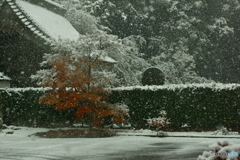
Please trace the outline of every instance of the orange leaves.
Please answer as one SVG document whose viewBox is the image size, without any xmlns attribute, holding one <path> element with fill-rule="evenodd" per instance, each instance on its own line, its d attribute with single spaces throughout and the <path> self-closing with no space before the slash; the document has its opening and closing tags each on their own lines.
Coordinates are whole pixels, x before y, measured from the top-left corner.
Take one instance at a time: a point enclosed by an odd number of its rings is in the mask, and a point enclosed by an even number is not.
<svg viewBox="0 0 240 160">
<path fill-rule="evenodd" d="M 76 94 L 73 92 L 66 91 L 60 90 L 53 90 L 55 91 L 50 91 L 50 92 L 46 94 L 41 97 L 40 97 L 39 101 L 41 104 L 52 105 L 56 105 L 56 107 L 58 110 L 62 110 L 75 107 L 77 106 L 79 101 L 72 97 Z"/>
<path fill-rule="evenodd" d="M 79 107 L 75 113 L 75 116 L 81 116 L 90 112 L 91 110 L 87 104 L 83 104 L 80 109 Z"/>
<path fill-rule="evenodd" d="M 101 119 L 99 119 L 95 114 L 92 119 L 91 124 L 97 127 L 102 127 L 102 124 Z"/>
<path fill-rule="evenodd" d="M 125 123 L 126 122 L 126 118 L 128 118 L 129 117 L 128 110 L 124 110 L 116 106 L 114 107 L 112 107 L 112 114 L 114 117 L 114 123 L 118 124 L 119 123 Z"/>
<path fill-rule="evenodd" d="M 105 106 L 99 107 L 99 108 L 95 110 L 96 116 L 99 118 L 107 117 L 108 116 L 113 115 L 111 111 L 111 106 L 107 105 Z"/>
<path fill-rule="evenodd" d="M 99 127 L 102 126 L 101 118 L 111 115 L 116 117 L 115 122 L 119 123 L 124 121 L 125 114 L 118 109 L 114 106 L 112 106 L 105 102 L 109 95 L 109 91 L 104 88 L 109 85 L 110 79 L 109 73 L 103 69 L 106 63 L 98 60 L 99 56 L 91 48 L 86 48 L 86 50 L 82 50 L 78 45 L 73 46 L 77 48 L 69 49 L 63 45 L 54 47 L 59 52 L 53 55 L 48 54 L 45 58 L 47 58 L 46 63 L 52 68 L 47 71 L 49 71 L 42 84 L 42 86 L 47 86 L 52 88 L 52 90 L 41 97 L 39 100 L 40 103 L 48 105 L 55 105 L 58 110 L 62 110 L 72 108 L 77 109 L 74 115 L 76 120 L 84 121 L 87 116 L 89 119 L 91 124 Z M 72 49 L 75 52 L 71 53 Z M 79 51 L 85 51 L 83 52 L 77 52 Z"/>
</svg>

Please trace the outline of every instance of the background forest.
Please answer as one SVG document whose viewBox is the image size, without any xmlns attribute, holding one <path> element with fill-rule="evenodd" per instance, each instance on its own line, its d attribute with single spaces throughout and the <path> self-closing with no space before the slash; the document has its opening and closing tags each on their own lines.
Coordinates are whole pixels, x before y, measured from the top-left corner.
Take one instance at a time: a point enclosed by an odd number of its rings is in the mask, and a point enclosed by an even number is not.
<svg viewBox="0 0 240 160">
<path fill-rule="evenodd" d="M 117 64 L 114 69 L 121 81 L 123 85 L 136 85 L 140 84 L 141 75 L 144 70 L 151 66 L 157 67 L 165 73 L 166 79 L 166 83 L 173 83 L 177 84 L 184 83 L 207 83 L 211 82 L 232 83 L 240 83 L 240 4 L 239 0 L 181 0 L 183 1 L 175 0 L 53 0 L 63 5 L 67 10 L 66 18 L 70 21 L 80 34 L 94 34 L 100 31 L 104 31 L 121 39 L 121 43 L 126 47 L 121 49 L 125 54 L 121 54 L 111 55 L 113 59 L 117 60 Z"/>
</svg>

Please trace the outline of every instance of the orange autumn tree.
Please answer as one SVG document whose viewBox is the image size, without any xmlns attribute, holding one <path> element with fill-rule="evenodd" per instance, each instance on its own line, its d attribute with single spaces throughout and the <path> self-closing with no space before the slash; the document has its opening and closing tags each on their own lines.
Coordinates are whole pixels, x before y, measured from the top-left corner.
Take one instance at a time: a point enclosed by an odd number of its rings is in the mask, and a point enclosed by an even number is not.
<svg viewBox="0 0 240 160">
<path fill-rule="evenodd" d="M 57 110 L 63 110 L 71 108 L 75 108 L 75 115 L 74 113 L 75 120 L 84 121 L 87 117 L 90 125 L 101 127 L 102 123 L 101 118 L 109 116 L 114 116 L 114 120 L 113 123 L 121 123 L 126 122 L 125 118 L 129 116 L 127 107 L 124 105 L 113 105 L 106 102 L 106 101 L 111 92 L 107 88 L 111 87 L 111 84 L 117 82 L 114 74 L 110 72 L 110 68 L 114 65 L 115 61 L 107 56 L 109 51 L 113 51 L 109 47 L 117 47 L 118 43 L 115 37 L 102 34 L 96 34 L 94 35 L 82 35 L 80 39 L 76 42 L 64 41 L 60 41 L 54 44 L 53 51 L 54 49 L 54 54 L 45 54 L 44 61 L 40 64 L 43 66 L 50 66 L 50 68 L 38 71 L 36 75 L 32 76 L 33 79 L 38 81 L 38 85 L 52 88 L 49 92 L 40 97 L 39 102 L 42 104 L 51 105 L 55 105 Z"/>
</svg>

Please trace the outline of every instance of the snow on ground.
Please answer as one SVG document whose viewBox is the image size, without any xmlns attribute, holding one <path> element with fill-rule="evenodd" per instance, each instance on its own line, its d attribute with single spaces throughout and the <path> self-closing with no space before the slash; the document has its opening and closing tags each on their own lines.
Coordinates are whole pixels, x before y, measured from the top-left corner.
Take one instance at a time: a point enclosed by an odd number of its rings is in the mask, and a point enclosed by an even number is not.
<svg viewBox="0 0 240 160">
<path fill-rule="evenodd" d="M 7 129 L 3 129 L 1 130 L 0 128 L 0 140 L 2 136 L 3 137 L 28 137 L 28 136 L 33 134 L 37 132 L 45 132 L 49 130 L 50 129 L 44 128 L 36 128 L 20 127 L 12 126 L 8 126 L 8 128 Z M 9 133 L 13 132 L 13 134 L 11 134 Z"/>
<path fill-rule="evenodd" d="M 121 132 L 122 136 L 111 137 L 107 138 L 66 138 L 60 139 L 58 138 L 54 139 L 42 138 L 31 136 L 33 133 L 46 131 L 49 129 L 39 128 L 33 128 L 21 127 L 20 129 L 13 127 L 9 129 L 3 130 L 0 134 L 0 160 L 7 160 L 11 159 L 22 160 L 44 160 L 48 159 L 55 160 L 107 160 L 113 159 L 117 160 L 149 159 L 186 159 L 184 160 L 196 159 L 204 151 L 209 151 L 208 146 L 219 140 L 227 140 L 232 143 L 240 144 L 240 139 L 234 138 L 190 138 L 168 137 L 163 137 L 165 138 L 142 136 L 156 133 L 149 130 L 127 131 L 128 135 L 143 135 L 141 136 L 123 136 L 123 132 Z M 168 132 L 169 135 L 210 135 L 208 132 Z M 14 131 L 13 135 L 5 133 Z M 236 135 L 234 136 L 240 138 L 240 137 Z"/>
<path fill-rule="evenodd" d="M 238 132 L 228 132 L 231 134 L 227 135 L 223 135 L 219 134 L 214 135 L 212 131 L 204 132 L 166 132 L 158 131 L 160 132 L 154 131 L 153 131 L 145 129 L 146 130 L 140 129 L 142 130 L 125 130 L 125 132 L 119 132 L 118 135 L 127 136 L 135 136 L 133 135 L 142 136 L 154 136 L 161 135 L 161 133 L 164 133 L 168 135 L 166 136 L 173 137 L 202 137 L 209 138 L 207 137 L 215 138 L 219 138 L 217 137 L 223 138 L 227 138 L 225 137 L 232 138 L 239 138 L 240 140 L 240 134 L 239 136 Z"/>
</svg>

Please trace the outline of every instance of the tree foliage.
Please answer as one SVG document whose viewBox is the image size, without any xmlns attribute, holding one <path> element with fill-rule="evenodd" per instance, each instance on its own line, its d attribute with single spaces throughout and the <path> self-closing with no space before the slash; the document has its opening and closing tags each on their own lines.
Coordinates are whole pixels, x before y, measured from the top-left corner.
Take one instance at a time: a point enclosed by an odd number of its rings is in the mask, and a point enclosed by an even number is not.
<svg viewBox="0 0 240 160">
<path fill-rule="evenodd" d="M 197 80 L 197 75 L 225 83 L 230 82 L 239 82 L 239 42 L 239 20 L 235 17 L 239 17 L 240 9 L 240 4 L 238 0 L 224 0 L 220 1 L 210 0 L 185 0 L 180 2 L 177 0 L 127 0 L 123 2 L 114 0 L 102 0 L 92 1 L 94 0 L 83 1 L 79 0 L 80 8 L 88 12 L 99 19 L 101 24 L 106 26 L 110 29 L 110 33 L 118 36 L 122 38 L 128 37 L 132 35 L 138 35 L 143 37 L 146 41 L 145 45 L 139 47 L 141 53 L 144 53 L 144 58 L 148 60 L 160 56 L 164 54 L 168 57 L 172 57 L 176 52 L 182 51 L 181 56 L 192 57 L 195 68 L 183 76 L 190 75 L 194 77 L 195 81 L 202 81 L 201 78 Z M 175 60 L 172 58 L 162 62 L 166 65 L 171 64 L 168 68 L 174 67 L 179 71 L 181 69 Z M 185 81 L 191 83 L 193 78 L 185 78 Z M 170 80 L 172 84 L 177 80 Z M 162 66 L 162 63 L 157 64 Z M 178 79 L 177 81 L 183 81 Z"/>
<path fill-rule="evenodd" d="M 81 36 L 77 42 L 64 41 L 56 42 L 53 46 L 54 54 L 45 54 L 44 60 L 41 65 L 44 66 L 50 66 L 50 69 L 39 70 L 36 75 L 31 77 L 39 82 L 37 83 L 44 87 L 51 87 L 51 91 L 42 96 L 39 100 L 40 103 L 50 105 L 55 105 L 58 111 L 71 108 L 75 108 L 75 119 L 81 121 L 86 120 L 86 116 L 91 124 L 98 127 L 102 126 L 101 118 L 109 116 L 114 116 L 114 123 L 120 123 L 125 122 L 125 118 L 128 117 L 128 110 L 126 106 L 122 105 L 112 105 L 105 102 L 110 94 L 110 92 L 105 88 L 111 87 L 111 85 L 117 81 L 114 74 L 109 71 L 109 67 L 111 67 L 115 61 L 107 56 L 112 47 L 118 45 L 118 43 L 107 39 L 110 37 L 105 37 L 99 34 Z"/>
<path fill-rule="evenodd" d="M 208 82 L 208 79 L 225 83 L 239 83 L 240 61 L 239 51 L 240 37 L 239 21 L 236 17 L 240 16 L 240 5 L 239 0 L 224 0 L 220 1 L 212 0 L 185 0 L 181 1 L 175 0 L 127 0 L 123 1 L 111 0 L 72 0 L 69 4 L 77 9 L 88 13 L 95 17 L 99 25 L 105 26 L 110 34 L 116 35 L 123 39 L 127 37 L 138 36 L 145 38 L 145 42 L 137 46 L 139 53 L 142 53 L 140 57 L 149 61 L 155 67 L 160 67 L 163 72 L 168 74 L 169 83 L 177 83 Z M 157 64 L 151 60 L 161 59 Z M 186 62 L 186 64 L 180 66 L 179 61 Z M 182 57 L 182 59 L 177 60 L 173 57 Z M 181 66 L 186 66 L 184 73 Z M 167 58 L 162 58 L 163 53 Z M 191 70 L 188 69 L 191 62 Z"/>
<path fill-rule="evenodd" d="M 98 31 L 98 24 L 96 18 L 92 16 L 86 12 L 85 12 L 81 10 L 77 10 L 74 8 L 70 8 L 72 9 L 69 9 L 66 15 L 66 17 L 69 21 L 76 29 L 80 34 L 92 34 L 97 31 Z"/>
</svg>

